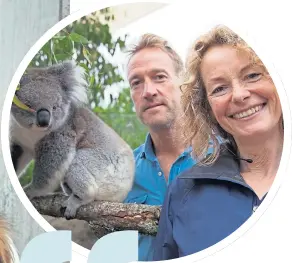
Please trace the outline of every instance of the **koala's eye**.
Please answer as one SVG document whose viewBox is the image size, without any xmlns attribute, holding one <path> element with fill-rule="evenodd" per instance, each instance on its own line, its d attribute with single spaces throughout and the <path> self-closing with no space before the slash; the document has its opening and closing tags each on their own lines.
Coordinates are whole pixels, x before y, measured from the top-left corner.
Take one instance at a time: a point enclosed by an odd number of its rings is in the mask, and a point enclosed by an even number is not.
<svg viewBox="0 0 292 263">
<path fill-rule="evenodd" d="M 56 110 L 56 106 L 53 106 L 53 110 Z"/>
</svg>

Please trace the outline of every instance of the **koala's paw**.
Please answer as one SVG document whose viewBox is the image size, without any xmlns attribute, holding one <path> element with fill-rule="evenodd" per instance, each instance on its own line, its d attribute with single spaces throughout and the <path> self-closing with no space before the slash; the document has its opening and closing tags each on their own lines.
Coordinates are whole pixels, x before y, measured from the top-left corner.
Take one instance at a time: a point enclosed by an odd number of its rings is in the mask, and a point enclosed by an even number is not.
<svg viewBox="0 0 292 263">
<path fill-rule="evenodd" d="M 67 206 L 65 209 L 64 216 L 67 220 L 70 220 L 75 218 L 76 216 L 77 209 L 76 208 L 71 206 Z"/>
<path fill-rule="evenodd" d="M 60 212 L 62 215 L 65 214 L 66 209 L 67 208 L 62 206 L 60 209 Z"/>
<path fill-rule="evenodd" d="M 61 205 L 60 212 L 63 216 L 65 213 L 66 209 L 68 205 L 68 200 L 64 201 Z"/>
</svg>

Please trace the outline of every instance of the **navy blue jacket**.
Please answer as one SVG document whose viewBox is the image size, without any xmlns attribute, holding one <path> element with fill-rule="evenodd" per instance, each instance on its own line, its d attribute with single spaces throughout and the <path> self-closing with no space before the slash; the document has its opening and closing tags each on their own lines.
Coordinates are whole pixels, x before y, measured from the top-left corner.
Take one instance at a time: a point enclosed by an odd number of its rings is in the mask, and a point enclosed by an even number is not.
<svg viewBox="0 0 292 263">
<path fill-rule="evenodd" d="M 220 152 L 220 156 L 212 166 L 195 166 L 178 176 L 169 187 L 162 209 L 159 223 L 159 227 L 157 235 L 153 245 L 154 255 L 153 260 L 157 261 L 171 259 L 193 254 L 209 247 L 220 241 L 229 235 L 242 225 L 252 214 L 262 201 L 257 196 L 253 190 L 246 184 L 240 174 L 239 165 L 239 161 L 226 149 Z"/>
</svg>

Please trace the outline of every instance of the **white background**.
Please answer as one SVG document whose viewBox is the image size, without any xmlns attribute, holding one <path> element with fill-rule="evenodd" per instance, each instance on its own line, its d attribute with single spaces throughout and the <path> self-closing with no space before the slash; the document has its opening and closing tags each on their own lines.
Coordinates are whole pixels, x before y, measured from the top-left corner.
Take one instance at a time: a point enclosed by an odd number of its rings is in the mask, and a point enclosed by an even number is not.
<svg viewBox="0 0 292 263">
<path fill-rule="evenodd" d="M 163 1 L 178 3 L 174 8 L 176 12 L 162 13 L 154 15 L 148 21 L 132 26 L 132 32 L 140 33 L 149 32 L 155 33 L 167 38 L 180 53 L 184 57 L 191 40 L 195 39 L 198 35 L 218 23 L 225 24 L 238 33 L 252 46 L 269 70 L 278 89 L 283 109 L 285 125 L 285 136 L 283 156 L 278 174 L 274 184 L 269 194 L 263 203 L 253 216 L 240 228 L 232 235 L 210 248 L 185 258 L 174 260 L 174 262 L 193 262 L 198 261 L 206 263 L 222 262 L 226 263 L 269 262 L 292 262 L 291 247 L 292 226 L 291 207 L 292 186 L 291 173 L 291 163 L 289 159 L 291 143 L 291 116 L 290 112 L 292 93 L 291 69 L 292 53 L 291 22 L 292 18 L 290 9 L 289 1 L 237 0 L 225 0 L 181 1 Z M 48 35 L 53 36 L 57 31 L 53 29 L 46 33 L 44 40 L 37 43 L 27 56 L 27 61 L 23 61 L 20 68 L 20 72 L 15 78 L 9 89 L 9 93 L 4 110 L 8 113 L 9 103 L 12 99 L 15 86 L 24 70 L 33 56 L 48 39 Z M 97 4 L 91 11 L 112 5 L 140 1 L 106 0 L 93 1 Z M 32 214 L 36 212 L 25 196 L 20 192 L 20 198 L 26 198 L 23 202 L 35 219 L 40 217 Z M 80 251 L 78 247 L 74 247 L 74 262 L 82 263 L 87 261 L 78 260 L 78 254 L 85 255 L 84 250 Z M 60 29 L 73 21 L 69 16 L 53 28 Z M 74 14 L 75 19 L 90 13 L 88 9 Z M 15 188 L 17 178 L 10 178 Z M 3 141 L 3 147 L 8 148 L 8 143 Z"/>
</svg>

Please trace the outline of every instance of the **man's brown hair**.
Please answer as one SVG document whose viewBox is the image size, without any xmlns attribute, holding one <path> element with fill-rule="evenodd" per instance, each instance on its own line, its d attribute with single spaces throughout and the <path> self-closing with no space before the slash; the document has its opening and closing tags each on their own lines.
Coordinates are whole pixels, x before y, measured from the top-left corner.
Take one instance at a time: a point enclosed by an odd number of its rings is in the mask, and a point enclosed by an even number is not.
<svg viewBox="0 0 292 263">
<path fill-rule="evenodd" d="M 132 47 L 127 50 L 127 52 L 129 55 L 129 61 L 130 61 L 132 57 L 140 51 L 147 48 L 158 48 L 167 53 L 173 62 L 174 67 L 175 71 L 178 76 L 182 76 L 184 72 L 184 65 L 182 60 L 178 54 L 173 49 L 169 44 L 167 40 L 166 40 L 161 37 L 154 34 L 147 33 L 143 35 L 142 35 L 137 44 L 133 45 Z"/>
</svg>

